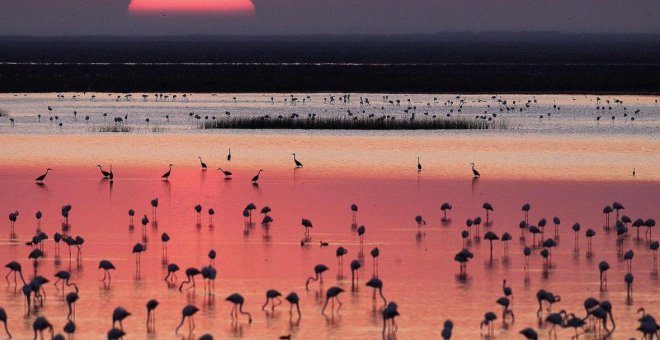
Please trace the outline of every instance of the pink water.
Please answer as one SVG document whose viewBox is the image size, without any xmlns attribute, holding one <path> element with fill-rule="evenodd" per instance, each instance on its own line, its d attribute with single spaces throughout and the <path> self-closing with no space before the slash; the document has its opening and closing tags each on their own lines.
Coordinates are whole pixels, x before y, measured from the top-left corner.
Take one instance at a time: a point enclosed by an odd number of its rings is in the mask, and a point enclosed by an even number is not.
<svg viewBox="0 0 660 340">
<path fill-rule="evenodd" d="M 184 305 L 191 303 L 199 307 L 194 338 L 208 332 L 217 337 L 276 338 L 290 333 L 294 338 L 381 338 L 382 320 L 372 304 L 371 289 L 363 284 L 372 276 L 371 248 L 380 247 L 379 277 L 384 281 L 384 295 L 399 304 L 398 339 L 438 338 L 444 319 L 453 319 L 455 339 L 474 339 L 480 335 L 479 324 L 486 311 L 501 312 L 495 301 L 502 296 L 501 280 L 506 278 L 514 292 L 515 323 L 504 326 L 498 318 L 495 333 L 497 338 L 519 338 L 518 331 L 526 327 L 537 327 L 535 292 L 542 287 L 563 297 L 553 308 L 584 315 L 583 300 L 591 296 L 612 301 L 616 323 L 615 339 L 637 336 L 636 309 L 644 306 L 650 314 L 660 314 L 658 273 L 646 240 L 636 240 L 633 227 L 621 249 L 635 251 L 633 304 L 626 304 L 625 263 L 618 253 L 615 230 L 605 231 L 603 207 L 617 200 L 627 208 L 621 214 L 656 219 L 660 186 L 657 170 L 659 143 L 653 137 L 641 147 L 638 139 L 619 137 L 617 145 L 599 154 L 592 152 L 605 142 L 594 136 L 582 143 L 558 138 L 540 141 L 532 136 L 492 136 L 489 152 L 477 151 L 485 136 L 420 136 L 406 134 L 371 138 L 330 133 L 322 136 L 298 134 L 257 137 L 249 132 L 228 135 L 88 136 L 4 136 L 0 139 L 6 147 L 0 168 L 0 205 L 6 214 L 18 209 L 17 240 L 10 239 L 7 219 L 1 228 L 0 259 L 20 261 L 28 278 L 33 274 L 26 243 L 36 231 L 35 211 L 44 212 L 41 229 L 52 237 L 45 245 L 46 257 L 39 262 L 38 273 L 50 279 L 57 270 L 69 270 L 80 289 L 76 320 L 78 339 L 100 338 L 110 329 L 112 309 L 121 305 L 134 314 L 123 323 L 129 338 L 172 338 Z M 59 332 L 66 322 L 67 310 L 63 293 L 47 283 L 45 306 L 25 317 L 22 293 L 9 285 L 0 296 L 0 305 L 9 312 L 9 327 L 16 338 L 30 338 L 32 321 L 39 315 L 46 316 Z M 553 234 L 552 217 L 561 217 L 559 247 L 552 250 L 554 267 L 544 274 L 541 257 L 535 249 L 529 272 L 524 271 L 518 224 L 523 203 L 531 203 L 530 222 L 547 218 L 546 237 Z M 513 234 L 508 258 L 503 256 L 503 244 L 496 240 L 490 262 L 488 241 L 472 239 L 471 249 L 475 256 L 468 265 L 468 280 L 459 280 L 454 254 L 462 248 L 461 232 L 467 218 L 484 217 L 483 202 L 493 204 L 492 226 L 480 229 Z M 166 273 L 160 239 L 161 232 L 170 233 L 167 261 L 180 265 L 179 283 L 186 268 L 208 266 L 208 250 L 217 250 L 215 293 L 207 296 L 200 276 L 197 289 L 181 292 L 162 281 Z M 69 261 L 67 247 L 61 244 L 61 256 L 56 257 L 52 234 L 61 230 L 60 207 L 72 204 L 69 234 L 85 237 L 81 262 Z M 340 297 L 344 305 L 338 313 L 322 316 L 323 290 L 315 283 L 305 292 L 305 281 L 319 262 L 329 266 L 323 289 L 338 285 L 346 290 Z M 274 315 L 261 311 L 266 290 L 273 288 L 285 295 L 294 290 L 301 298 L 302 318 L 298 324 L 289 322 L 288 303 L 279 306 Z M 157 223 L 146 226 L 146 249 L 138 275 L 131 249 L 136 242 L 143 242 L 140 217 L 151 212 L 150 199 L 159 198 Z M 241 292 L 254 321 L 231 322 L 226 295 Z M 153 297 L 159 300 L 155 333 L 147 334 L 145 303 Z M 97 269 L 100 258 L 111 260 L 117 268 L 108 287 L 100 281 L 104 274 Z M 357 292 L 351 292 L 350 261 L 364 256 Z M 358 223 L 367 227 L 363 246 L 352 227 L 351 203 L 359 205 Z M 598 263 L 603 259 L 610 263 L 607 292 L 599 292 Z M 312 240 L 308 246 L 300 247 L 303 231 L 301 217 L 313 221 Z M 100 178 L 96 163 L 111 164 L 116 177 L 113 184 Z M 256 204 L 255 225 L 246 229 L 242 211 L 249 202 Z M 258 210 L 269 205 L 274 221 L 268 229 L 260 225 Z M 341 245 L 350 251 L 344 258 L 343 278 L 339 278 L 335 248 Z M 34 179 L 47 165 L 54 168 L 43 186 L 34 185 Z M 442 224 L 441 203 L 452 202 L 451 223 Z M 581 222 L 579 252 L 574 251 L 572 223 Z M 158 179 L 170 161 L 176 163 L 169 183 Z M 473 182 L 468 163 L 476 162 L 484 177 Z M 592 253 L 588 254 L 584 230 L 595 229 Z M 543 157 L 533 152 L 541 142 L 555 157 Z M 228 182 L 214 169 L 219 166 L 236 173 Z M 418 235 L 414 217 L 421 214 L 428 223 Z M 250 179 L 260 167 L 264 169 L 258 187 L 250 185 Z M 630 176 L 628 164 L 645 164 L 635 177 Z M 128 209 L 136 210 L 135 229 L 129 229 Z M 211 169 L 201 172 L 196 157 L 203 156 Z M 294 171 L 291 151 L 306 165 Z M 195 204 L 204 206 L 200 225 L 196 224 Z M 423 172 L 416 173 L 417 153 L 422 153 Z M 225 161 L 226 147 L 232 146 L 233 161 Z M 207 208 L 216 210 L 212 226 L 209 222 Z M 573 334 L 568 330 L 558 330 L 561 339 Z M 539 333 L 545 338 L 548 327 L 542 324 Z M 321 248 L 318 241 L 329 242 L 330 246 Z M 540 174 L 525 174 L 538 167 Z"/>
</svg>

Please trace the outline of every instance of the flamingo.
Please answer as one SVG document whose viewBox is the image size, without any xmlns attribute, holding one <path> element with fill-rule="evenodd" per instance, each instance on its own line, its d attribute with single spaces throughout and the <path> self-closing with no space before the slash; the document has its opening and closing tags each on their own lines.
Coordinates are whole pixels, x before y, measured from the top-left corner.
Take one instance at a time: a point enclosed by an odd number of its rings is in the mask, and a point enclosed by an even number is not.
<svg viewBox="0 0 660 340">
<path fill-rule="evenodd" d="M 526 328 L 518 332 L 522 335 L 528 340 L 536 340 L 538 339 L 538 335 L 537 333 L 534 329 L 530 328 Z"/>
<path fill-rule="evenodd" d="M 493 332 L 493 321 L 497 319 L 497 317 L 495 313 L 491 312 L 488 312 L 484 314 L 484 319 L 481 323 L 480 325 L 480 329 L 482 329 L 484 325 L 488 327 L 488 335 L 492 336 Z"/>
<path fill-rule="evenodd" d="M 352 204 L 351 206 L 352 216 L 352 223 L 353 225 L 357 225 L 357 217 L 358 207 L 356 204 Z"/>
<path fill-rule="evenodd" d="M 8 317 L 6 311 L 5 312 L 4 308 L 0 307 L 0 323 L 1 321 L 4 325 L 4 328 L 6 333 L 9 338 L 12 338 L 12 336 L 8 328 L 7 321 L 8 323 Z"/>
<path fill-rule="evenodd" d="M 332 300 L 332 307 L 331 307 L 334 314 L 334 303 L 335 299 L 338 302 L 339 306 L 337 310 L 341 309 L 342 304 L 340 300 L 339 299 L 339 294 L 345 291 L 342 288 L 338 287 L 332 287 L 327 290 L 326 295 L 326 301 L 323 308 L 322 307 L 322 312 L 323 316 L 325 314 L 325 310 L 329 302 Z"/>
<path fill-rule="evenodd" d="M 305 229 L 305 233 L 304 234 L 305 238 L 309 238 L 310 236 L 310 229 L 313 228 L 312 222 L 310 220 L 303 218 L 301 222 L 301 223 Z"/>
<path fill-rule="evenodd" d="M 610 267 L 608 263 L 606 261 L 602 261 L 599 263 L 600 281 L 600 290 L 601 292 L 605 290 L 604 286 L 608 285 L 607 284 L 607 276 L 606 272 L 608 271 Z"/>
<path fill-rule="evenodd" d="M 44 334 L 43 334 L 45 330 L 49 330 L 51 334 L 52 339 L 54 330 L 52 325 L 45 317 L 41 316 L 35 319 L 33 323 L 34 338 L 35 340 L 38 338 L 38 334 L 39 334 L 42 340 L 44 339 Z"/>
<path fill-rule="evenodd" d="M 113 312 L 112 317 L 112 327 L 115 327 L 115 324 L 118 322 L 120 326 L 120 329 L 123 330 L 123 320 L 127 318 L 127 317 L 131 315 L 132 314 L 125 309 L 126 308 L 120 307 L 116 307 Z"/>
<path fill-rule="evenodd" d="M 279 298 L 283 295 L 280 292 L 274 289 L 271 289 L 266 292 L 266 301 L 262 307 L 262 310 L 266 310 L 265 309 L 269 302 L 271 303 L 271 311 L 274 312 L 275 306 L 276 306 L 282 303 L 281 299 Z"/>
<path fill-rule="evenodd" d="M 418 155 L 417 159 L 418 163 L 417 161 L 417 167 L 418 173 L 422 171 L 422 166 L 420 162 L 420 158 Z"/>
<path fill-rule="evenodd" d="M 250 313 L 248 312 L 244 312 L 243 310 L 244 300 L 243 296 L 237 293 L 232 293 L 234 294 L 229 295 L 225 300 L 232 303 L 233 307 L 231 312 L 232 318 L 232 320 L 237 320 L 238 318 L 238 314 L 240 311 L 240 314 L 247 315 L 249 319 L 248 318 L 249 323 L 252 323 L 252 318 Z"/>
<path fill-rule="evenodd" d="M 106 260 L 101 260 L 99 263 L 99 269 L 103 269 L 104 271 L 104 276 L 102 281 L 105 282 L 107 278 L 109 282 L 111 281 L 110 270 L 114 270 L 116 269 L 112 263 L 110 261 Z"/>
<path fill-rule="evenodd" d="M 447 211 L 452 209 L 452 205 L 450 203 L 446 202 L 442 204 L 440 208 L 443 213 L 443 220 L 447 220 Z"/>
<path fill-rule="evenodd" d="M 488 226 L 489 222 L 489 212 L 495 211 L 494 210 L 491 204 L 487 202 L 485 202 L 484 204 L 483 202 L 482 208 L 486 211 L 487 217 L 486 222 L 486 226 Z"/>
<path fill-rule="evenodd" d="M 511 315 L 512 321 L 513 322 L 515 322 L 515 317 L 513 311 L 509 308 L 511 303 L 509 298 L 505 297 L 501 297 L 495 302 L 498 304 L 502 306 L 503 310 L 502 315 L 503 321 L 505 321 L 507 315 Z"/>
<path fill-rule="evenodd" d="M 36 178 L 35 180 L 37 184 L 43 184 L 43 182 L 48 174 L 49 171 L 53 171 L 53 169 L 49 168 L 47 168 L 46 172 L 42 175 Z"/>
<path fill-rule="evenodd" d="M 18 275 L 23 283 L 24 284 L 26 283 L 22 274 L 22 267 L 19 263 L 15 261 L 11 261 L 4 266 L 9 269 L 9 271 L 5 278 L 6 278 L 7 283 L 9 284 L 9 282 L 8 278 L 10 274 L 14 273 L 14 284 L 17 285 L 17 282 L 16 277 L 18 273 Z"/>
<path fill-rule="evenodd" d="M 361 226 L 357 228 L 357 233 L 360 239 L 360 243 L 361 245 L 364 241 L 364 235 L 366 231 L 366 229 L 364 225 Z"/>
<path fill-rule="evenodd" d="M 376 296 L 376 292 L 377 290 L 379 294 L 383 301 L 383 306 L 387 306 L 387 301 L 383 294 L 382 290 L 383 286 L 383 281 L 378 278 L 374 277 L 369 280 L 365 285 L 369 287 L 373 288 L 373 294 L 372 299 L 375 304 Z"/>
<path fill-rule="evenodd" d="M 306 290 L 309 290 L 308 286 L 310 281 L 315 281 L 320 280 L 321 285 L 323 282 L 323 272 L 327 271 L 329 269 L 326 265 L 322 264 L 317 264 L 314 268 L 315 277 L 309 277 L 306 282 Z"/>
<path fill-rule="evenodd" d="M 71 292 L 67 294 L 66 299 L 69 311 L 67 318 L 71 320 L 75 319 L 75 304 L 79 298 L 78 294 L 75 292 Z"/>
<path fill-rule="evenodd" d="M 70 273 L 67 271 L 59 271 L 54 275 L 57 279 L 54 285 L 56 288 L 59 281 L 63 281 L 62 285 L 62 289 L 64 289 L 65 284 L 67 287 L 73 286 L 77 294 L 79 290 L 78 287 L 75 283 L 70 282 Z"/>
<path fill-rule="evenodd" d="M 109 332 L 108 330 L 107 336 L 108 340 L 118 340 L 123 338 L 126 334 L 123 330 L 119 329 L 113 327 Z"/>
<path fill-rule="evenodd" d="M 380 253 L 380 251 L 378 247 L 374 247 L 370 252 L 371 257 L 372 255 L 373 263 L 373 276 L 376 277 L 378 276 L 378 261 Z"/>
<path fill-rule="evenodd" d="M 206 171 L 207 169 L 207 164 L 203 162 L 201 157 L 198 157 L 199 159 L 202 171 Z"/>
<path fill-rule="evenodd" d="M 227 161 L 231 161 L 232 155 L 231 156 L 231 151 L 230 147 L 228 153 L 227 157 Z"/>
<path fill-rule="evenodd" d="M 72 339 L 74 334 L 76 330 L 76 325 L 73 320 L 69 320 L 65 325 L 63 328 L 63 330 L 69 337 L 69 339 Z M 54 340 L 58 337 L 56 335 L 56 337 L 52 339 Z M 62 339 L 63 340 L 64 340 L 63 336 Z"/>
<path fill-rule="evenodd" d="M 187 317 L 188 318 L 189 332 L 191 334 L 195 327 L 194 318 L 193 320 L 194 315 L 200 310 L 198 308 L 192 305 L 188 305 L 183 308 L 182 313 L 182 318 L 180 324 L 176 327 L 175 332 L 175 334 L 178 334 L 179 329 L 183 324 Z"/>
<path fill-rule="evenodd" d="M 196 287 L 194 277 L 201 274 L 201 271 L 198 269 L 193 267 L 189 267 L 188 269 L 187 267 L 185 274 L 186 274 L 187 280 L 182 282 L 179 288 L 179 291 L 182 291 L 184 284 L 190 284 L 192 281 L 192 285 L 188 289 Z"/>
<path fill-rule="evenodd" d="M 295 305 L 297 309 L 298 317 L 300 320 L 301 314 L 299 304 L 299 296 L 294 292 L 290 292 L 285 298 L 290 304 L 290 310 L 289 312 L 291 316 L 292 314 L 292 310 L 294 305 Z"/>
<path fill-rule="evenodd" d="M 171 263 L 169 265 L 168 263 L 167 270 L 168 272 L 165 278 L 164 277 L 164 281 L 168 282 L 168 279 L 172 281 L 169 282 L 174 283 L 176 279 L 176 272 L 180 270 L 179 266 L 177 264 Z"/>
<path fill-rule="evenodd" d="M 441 333 L 443 340 L 450 340 L 452 336 L 453 326 L 453 322 L 450 320 L 445 320 L 444 324 L 443 325 L 443 329 Z"/>
<path fill-rule="evenodd" d="M 157 210 L 159 203 L 159 199 L 157 198 L 155 198 L 151 200 L 150 203 L 152 207 L 152 215 L 155 221 L 157 214 Z"/>
<path fill-rule="evenodd" d="M 154 299 L 152 299 L 147 302 L 146 306 L 147 310 L 147 328 L 154 327 L 155 325 L 155 311 L 158 306 L 159 306 L 159 302 Z"/>
<path fill-rule="evenodd" d="M 394 319 L 401 314 L 397 311 L 397 304 L 393 301 L 388 303 L 388 305 L 384 308 L 382 312 L 383 320 L 383 338 L 387 330 L 391 334 L 396 332 L 398 328 Z M 389 321 L 389 326 L 388 324 Z"/>
<path fill-rule="evenodd" d="M 171 174 L 172 168 L 174 164 L 169 164 L 169 168 L 167 172 L 164 173 L 161 177 L 162 180 L 167 181 L 168 181 Z"/>
</svg>

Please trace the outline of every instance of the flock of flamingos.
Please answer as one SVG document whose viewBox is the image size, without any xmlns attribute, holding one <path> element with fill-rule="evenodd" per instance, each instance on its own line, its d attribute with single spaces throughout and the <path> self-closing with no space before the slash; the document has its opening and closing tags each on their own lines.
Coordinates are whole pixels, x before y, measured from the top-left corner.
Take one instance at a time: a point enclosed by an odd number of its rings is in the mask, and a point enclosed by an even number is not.
<svg viewBox="0 0 660 340">
<path fill-rule="evenodd" d="M 552 311 L 553 305 L 561 301 L 561 296 L 540 288 L 536 295 L 538 302 L 537 318 L 550 325 L 549 336 L 556 336 L 559 328 L 574 329 L 573 339 L 587 333 L 598 337 L 611 337 L 616 327 L 612 305 L 609 301 L 586 298 L 583 312 Z M 25 300 L 25 314 L 29 316 L 45 304 L 45 285 L 51 281 L 38 273 L 39 259 L 45 256 L 44 246 L 51 238 L 39 229 L 27 244 L 32 248 L 27 260 L 33 261 L 34 275 L 26 282 L 20 262 L 12 261 L 4 265 L 9 271 L 6 276 L 7 284 L 21 289 Z M 625 208 L 621 203 L 616 202 L 603 208 L 606 226 L 614 226 L 618 235 L 617 248 L 628 263 L 628 272 L 624 278 L 627 288 L 628 300 L 631 304 L 634 278 L 632 271 L 633 250 L 618 249 L 626 236 L 641 239 L 640 228 L 647 228 L 644 237 L 649 250 L 653 252 L 653 269 L 657 270 L 657 253 L 659 242 L 652 239 L 653 219 L 634 219 L 620 214 Z M 544 219 L 533 225 L 528 221 L 529 204 L 523 204 L 522 209 L 524 219 L 520 222 L 521 240 L 532 237 L 531 242 L 521 251 L 525 257 L 525 271 L 529 268 L 529 257 L 535 252 L 544 258 L 544 270 L 552 270 L 552 248 L 558 247 L 556 240 L 561 220 L 553 217 L 554 237 L 545 237 L 549 222 Z M 373 277 L 365 283 L 373 289 L 373 304 L 379 306 L 383 324 L 382 333 L 384 339 L 396 337 L 397 327 L 396 318 L 399 314 L 396 303 L 386 299 L 383 293 L 383 282 L 378 276 L 378 259 L 380 252 L 377 247 L 370 252 L 373 263 Z M 79 300 L 78 289 L 70 272 L 60 271 L 55 274 L 54 286 L 69 291 L 65 297 L 68 307 L 68 322 L 62 330 L 70 337 L 75 333 L 75 304 Z M 178 291 L 195 287 L 195 278 L 201 276 L 205 283 L 205 289 L 211 294 L 217 273 L 214 262 L 216 255 L 215 249 L 208 252 L 209 264 L 200 268 L 192 267 L 185 269 L 186 280 L 178 283 Z M 469 249 L 471 237 L 479 237 L 482 220 L 478 218 L 466 220 L 466 227 L 461 233 L 464 248 L 455 254 L 455 261 L 459 263 L 459 277 L 467 278 L 467 264 L 475 256 Z M 289 312 L 292 322 L 300 322 L 301 314 L 298 296 L 294 291 L 285 296 L 277 290 L 268 290 L 262 309 L 269 308 L 274 311 L 284 298 L 289 304 Z M 652 315 L 639 308 L 638 329 L 644 339 L 660 339 L 660 327 Z M 502 309 L 500 318 L 514 322 L 513 291 L 503 279 L 502 296 L 495 301 Z M 120 339 L 126 335 L 122 321 L 133 314 L 120 306 L 112 314 L 113 327 L 107 333 L 107 339 Z M 252 323 L 252 314 L 244 309 L 246 301 L 240 293 L 233 293 L 224 299 L 233 305 L 231 316 L 236 323 L 243 314 L 248 323 Z M 339 298 L 345 289 L 333 286 L 325 290 L 325 302 L 320 313 L 337 312 L 343 306 Z M 80 254 L 85 239 L 68 235 L 64 229 L 64 234 L 55 233 L 52 238 L 57 254 L 61 243 L 67 244 L 70 258 L 72 248 Z M 34 338 L 44 338 L 44 332 L 49 332 L 52 339 L 66 339 L 62 334 L 55 335 L 54 327 L 45 316 L 38 316 L 33 322 Z M 200 310 L 193 305 L 186 305 L 181 312 L 181 321 L 174 331 L 177 335 L 186 323 L 190 335 L 195 326 L 194 316 Z M 490 255 L 492 260 L 493 241 L 500 240 L 508 253 L 508 242 L 514 237 L 506 232 L 501 235 L 489 230 L 482 237 L 490 242 Z M 324 264 L 317 264 L 305 284 L 305 290 L 315 281 L 323 286 L 323 276 L 330 268 Z M 498 318 L 498 313 L 487 311 L 480 325 L 488 336 L 493 336 L 494 321 Z M 159 304 L 157 300 L 146 301 L 147 329 L 155 328 L 155 312 Z M 177 286 L 177 273 L 181 270 L 176 263 L 168 263 L 167 268 L 168 274 L 164 279 L 171 288 Z M 98 267 L 104 274 L 102 282 L 109 287 L 114 264 L 107 260 L 101 260 Z M 360 237 L 361 244 L 367 228 L 357 225 L 358 206 L 354 204 L 350 207 L 353 218 L 353 228 Z M 603 261 L 598 264 L 601 291 L 606 290 L 609 264 Z M 302 219 L 301 223 L 305 230 L 300 246 L 308 246 L 313 225 L 309 219 Z M 447 319 L 439 333 L 443 339 L 452 339 L 453 323 Z M 353 286 L 357 281 L 356 276 L 365 261 L 354 260 L 350 264 Z M 146 250 L 146 244 L 138 243 L 131 250 L 135 255 L 136 266 L 140 266 L 140 254 Z M 537 331 L 530 327 L 519 330 L 519 334 L 526 339 L 538 339 Z M 254 204 L 248 204 L 243 213 L 246 225 L 251 224 Z M 15 240 L 14 227 L 20 213 L 16 211 L 9 214 L 11 234 Z M 340 246 L 336 249 L 339 271 L 343 266 L 343 257 L 348 251 Z M 488 227 L 493 206 L 487 202 L 482 205 L 486 215 L 484 225 Z M 7 335 L 12 336 L 7 326 L 8 312 L 0 306 L 0 319 L 4 324 Z M 270 208 L 264 207 L 261 211 L 264 225 L 271 223 Z M 62 209 L 63 225 L 67 226 L 71 205 L 64 205 Z M 97 165 L 103 177 L 110 180 L 115 179 L 112 170 L 104 171 L 101 165 Z M 577 223 L 571 227 L 575 234 L 575 248 L 578 244 L 581 225 Z M 170 236 L 165 232 L 161 236 L 163 252 L 166 253 Z M 445 220 L 452 207 L 449 202 L 440 206 Z M 589 229 L 584 231 L 589 247 L 596 231 Z M 158 198 L 151 201 L 153 219 L 157 218 Z M 426 223 L 422 216 L 415 216 L 418 232 Z M 42 185 L 51 169 L 47 169 L 46 173 L 35 179 Z M 203 212 L 200 204 L 194 207 L 199 222 Z M 170 180 L 173 163 L 161 179 Z M 149 222 L 149 217 L 145 213 L 140 222 L 144 228 Z M 471 163 L 473 178 L 478 179 L 480 174 Z M 304 166 L 293 153 L 293 160 L 296 167 Z M 231 178 L 232 173 L 218 168 L 226 178 Z M 131 209 L 128 213 L 132 226 L 135 212 Z M 199 158 L 202 171 L 206 171 L 209 167 Z M 263 169 L 251 179 L 256 184 Z M 206 334 L 198 339 L 212 339 L 212 335 Z M 212 209 L 208 209 L 209 219 L 216 213 Z M 629 228 L 636 228 L 636 235 L 632 237 Z M 40 220 L 43 214 L 37 211 L 35 219 Z M 423 171 L 418 158 L 417 171 Z M 614 223 L 610 222 L 610 214 L 615 214 Z M 280 339 L 289 339 L 292 335 L 283 335 Z M 329 246 L 328 242 L 320 242 L 321 246 Z M 226 158 L 231 161 L 231 149 Z M 13 282 L 9 279 L 13 273 Z"/>
</svg>

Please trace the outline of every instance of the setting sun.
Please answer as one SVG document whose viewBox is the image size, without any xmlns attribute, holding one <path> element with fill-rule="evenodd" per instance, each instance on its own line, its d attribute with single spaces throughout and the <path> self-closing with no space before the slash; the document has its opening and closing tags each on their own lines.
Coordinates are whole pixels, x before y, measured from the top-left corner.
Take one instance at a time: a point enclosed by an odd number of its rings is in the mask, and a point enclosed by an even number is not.
<svg viewBox="0 0 660 340">
<path fill-rule="evenodd" d="M 202 13 L 206 14 L 211 13 L 254 13 L 254 4 L 249 0 L 132 0 L 129 6 L 129 11 L 134 14 L 150 14 L 173 13 Z"/>
</svg>

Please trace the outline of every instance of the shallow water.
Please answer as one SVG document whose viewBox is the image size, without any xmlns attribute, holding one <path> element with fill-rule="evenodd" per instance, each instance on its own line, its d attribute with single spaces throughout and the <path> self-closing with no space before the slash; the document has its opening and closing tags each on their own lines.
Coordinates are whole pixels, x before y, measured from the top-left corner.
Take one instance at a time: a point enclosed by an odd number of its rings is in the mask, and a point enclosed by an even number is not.
<svg viewBox="0 0 660 340">
<path fill-rule="evenodd" d="M 99 134 L 65 130 L 1 134 L 0 204 L 7 212 L 19 210 L 16 240 L 9 237 L 9 221 L 1 228 L 0 259 L 21 261 L 27 278 L 34 272 L 27 256 L 31 249 L 24 244 L 36 230 L 35 211 L 44 212 L 40 228 L 50 235 L 62 231 L 60 209 L 63 204 L 72 204 L 69 234 L 85 237 L 81 261 L 69 260 L 67 246 L 61 245 L 59 258 L 52 240 L 45 244 L 46 257 L 39 262 L 38 273 L 50 279 L 55 271 L 67 269 L 81 289 L 76 318 L 79 338 L 96 338 L 110 328 L 112 310 L 120 304 L 135 314 L 123 323 L 130 339 L 147 337 L 145 301 L 154 297 L 161 302 L 156 315 L 156 331 L 149 338 L 171 338 L 180 319 L 181 308 L 190 302 L 199 307 L 195 337 L 207 332 L 219 337 L 273 338 L 290 333 L 296 338 L 380 338 L 383 324 L 372 304 L 371 289 L 363 285 L 373 273 L 370 251 L 376 245 L 380 250 L 379 277 L 384 281 L 384 295 L 399 304 L 398 338 L 437 338 L 446 318 L 455 322 L 455 339 L 478 338 L 480 321 L 487 310 L 502 315 L 495 301 L 502 296 L 501 280 L 506 278 L 514 293 L 515 323 L 505 328 L 498 318 L 494 332 L 497 338 L 519 338 L 517 331 L 530 326 L 537 328 L 535 292 L 542 287 L 563 297 L 552 309 L 585 314 L 581 302 L 589 296 L 612 301 L 617 328 L 614 338 L 636 336 L 636 311 L 640 306 L 657 315 L 660 286 L 647 240 L 636 240 L 633 227 L 620 248 L 616 246 L 616 231 L 604 227 L 603 207 L 617 200 L 627 208 L 621 212 L 635 218 L 657 218 L 657 202 L 660 192 L 660 142 L 656 133 L 598 133 L 487 131 L 465 132 L 307 132 L 205 131 L 173 128 L 165 133 Z M 553 268 L 544 272 L 539 248 L 534 251 L 529 272 L 524 271 L 519 225 L 522 204 L 531 203 L 530 222 L 561 217 L 559 247 L 553 249 Z M 67 309 L 62 294 L 49 283 L 45 307 L 24 318 L 24 298 L 10 286 L 0 296 L 0 305 L 9 312 L 9 328 L 18 339 L 30 336 L 33 318 L 44 314 L 59 331 L 66 322 Z M 472 236 L 470 248 L 476 256 L 468 265 L 468 280 L 459 280 L 454 254 L 462 248 L 461 234 L 467 218 L 484 217 L 483 202 L 493 204 L 492 226 L 480 229 L 513 235 L 507 258 L 499 241 L 494 242 L 491 262 L 488 241 Z M 197 289 L 182 293 L 161 281 L 166 273 L 160 239 L 161 232 L 170 233 L 167 261 L 180 265 L 179 283 L 186 268 L 208 266 L 207 251 L 212 248 L 218 252 L 215 294 L 207 297 L 200 277 Z M 320 312 L 324 302 L 317 283 L 306 292 L 304 282 L 318 262 L 328 265 L 324 287 L 344 287 L 342 310 L 325 318 Z M 278 307 L 274 315 L 261 311 L 267 289 L 273 288 L 285 294 L 295 290 L 301 297 L 302 321 L 291 326 L 286 303 Z M 225 297 L 235 291 L 244 295 L 255 322 L 232 323 Z M 142 256 L 138 274 L 131 248 L 143 239 L 140 216 L 151 213 L 150 199 L 159 197 L 157 224 L 150 223 L 145 230 L 147 250 Z M 634 249 L 634 301 L 628 306 L 623 278 L 627 267 L 618 252 Z M 108 287 L 103 284 L 97 261 L 109 258 L 117 268 Z M 351 203 L 359 204 L 358 222 L 367 228 L 363 246 L 351 225 Z M 610 262 L 607 292 L 599 292 L 598 262 Z M 357 292 L 351 292 L 350 261 L 362 258 Z M 314 223 L 311 244 L 301 248 L 302 217 Z M 112 165 L 116 178 L 112 184 L 100 179 L 96 164 Z M 246 227 L 241 211 L 251 201 L 257 206 L 253 226 Z M 341 245 L 350 250 L 344 259 L 343 278 L 339 278 L 335 248 Z M 267 205 L 275 222 L 268 228 L 261 226 L 258 210 Z M 34 185 L 34 178 L 48 166 L 54 168 L 43 186 Z M 452 202 L 451 223 L 442 223 L 441 203 Z M 574 251 L 574 237 L 570 225 L 580 221 L 579 251 Z M 588 227 L 597 231 L 590 253 L 583 233 Z M 169 183 L 158 179 L 170 162 L 176 163 Z M 468 163 L 475 162 L 483 177 L 473 182 Z M 216 167 L 235 172 L 232 180 L 223 180 Z M 418 235 L 414 216 L 422 215 L 427 222 Z M 259 168 L 264 169 L 257 188 L 249 181 Z M 201 203 L 204 212 L 198 226 L 193 208 Z M 202 156 L 211 169 L 202 173 L 196 156 Z M 127 210 L 136 210 L 135 228 L 130 228 Z M 292 151 L 306 166 L 293 170 Z M 424 171 L 416 173 L 416 155 L 420 155 Z M 572 330 L 558 330 L 561 338 L 572 335 Z M 216 210 L 211 227 L 207 208 Z M 233 157 L 230 163 L 224 159 L 230 146 Z M 545 337 L 549 328 L 541 324 L 539 333 Z M 555 232 L 549 221 L 545 237 Z M 331 243 L 321 249 L 319 241 Z M 630 176 L 634 166 L 638 176 Z"/>
</svg>

